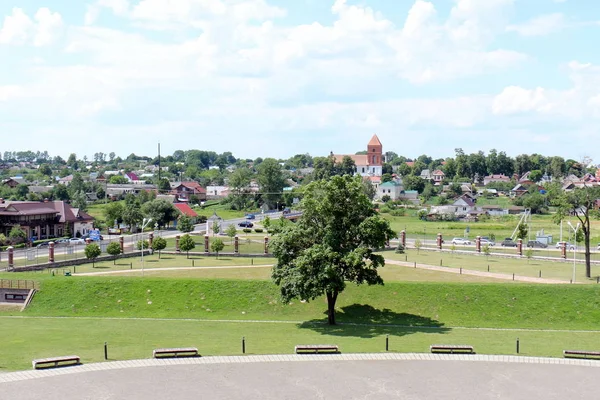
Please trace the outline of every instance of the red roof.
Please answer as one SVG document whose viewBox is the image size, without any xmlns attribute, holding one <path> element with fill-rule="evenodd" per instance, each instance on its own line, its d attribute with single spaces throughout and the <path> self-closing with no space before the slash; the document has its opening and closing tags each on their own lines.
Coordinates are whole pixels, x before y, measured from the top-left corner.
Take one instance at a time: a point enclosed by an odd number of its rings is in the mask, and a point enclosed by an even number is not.
<svg viewBox="0 0 600 400">
<path fill-rule="evenodd" d="M 175 203 L 174 205 L 182 214 L 187 216 L 190 217 L 196 217 L 199 215 L 192 209 L 191 209 L 187 203 Z"/>
<path fill-rule="evenodd" d="M 371 139 L 368 144 L 368 146 L 382 146 L 382 144 L 376 134 L 375 133 Z"/>
<path fill-rule="evenodd" d="M 176 189 L 180 187 L 180 186 L 184 186 L 190 189 L 195 193 L 193 194 L 206 194 L 206 189 L 201 186 L 198 182 L 192 181 L 187 181 L 185 182 L 180 182 L 180 184 Z"/>
<path fill-rule="evenodd" d="M 126 173 L 126 175 L 129 179 L 133 181 L 137 181 L 140 180 L 138 176 L 134 173 L 132 172 L 128 172 L 130 173 Z"/>
</svg>

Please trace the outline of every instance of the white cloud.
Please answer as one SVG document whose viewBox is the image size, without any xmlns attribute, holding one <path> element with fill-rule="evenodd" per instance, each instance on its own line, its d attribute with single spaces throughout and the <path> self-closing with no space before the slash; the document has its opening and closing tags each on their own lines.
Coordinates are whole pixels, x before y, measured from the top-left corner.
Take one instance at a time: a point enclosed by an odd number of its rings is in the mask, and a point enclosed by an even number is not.
<svg viewBox="0 0 600 400">
<path fill-rule="evenodd" d="M 21 95 L 22 91 L 22 90 L 19 86 L 15 85 L 10 85 L 8 86 L 0 86 L 0 102 L 5 102 L 13 98 L 15 98 Z"/>
<path fill-rule="evenodd" d="M 494 114 L 511 114 L 530 111 L 543 111 L 548 110 L 551 106 L 543 88 L 537 88 L 532 90 L 528 90 L 520 87 L 512 86 L 506 88 L 495 98 L 492 106 Z"/>
<path fill-rule="evenodd" d="M 13 8 L 11 15 L 5 17 L 2 25 L 0 29 L 0 44 L 24 44 L 27 40 L 34 26 L 30 18 L 19 8 Z"/>
<path fill-rule="evenodd" d="M 62 32 L 63 23 L 61 15 L 57 12 L 52 12 L 47 8 L 43 7 L 38 10 L 35 15 L 33 20 L 19 8 L 13 8 L 12 14 L 4 18 L 4 22 L 0 30 L 0 44 L 22 45 L 31 43 L 37 47 L 49 45 L 55 42 Z"/>
<path fill-rule="evenodd" d="M 522 36 L 542 36 L 561 30 L 565 25 L 565 19 L 563 14 L 559 13 L 554 13 L 552 14 L 542 15 L 518 25 L 511 25 L 507 27 L 507 31 L 511 32 L 515 32 Z"/>
</svg>

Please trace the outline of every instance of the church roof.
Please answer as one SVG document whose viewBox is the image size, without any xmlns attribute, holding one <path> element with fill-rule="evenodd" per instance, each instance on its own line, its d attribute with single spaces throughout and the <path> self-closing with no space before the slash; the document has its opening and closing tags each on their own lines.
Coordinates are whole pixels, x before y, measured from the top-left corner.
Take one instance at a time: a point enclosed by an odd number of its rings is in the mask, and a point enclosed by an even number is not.
<svg viewBox="0 0 600 400">
<path fill-rule="evenodd" d="M 357 166 L 365 166 L 369 165 L 368 159 L 368 155 L 333 155 L 335 163 L 341 163 L 344 157 L 347 156 L 351 158 Z"/>
<path fill-rule="evenodd" d="M 376 134 L 371 138 L 371 139 L 368 144 L 370 146 L 382 146 L 382 144 Z"/>
</svg>

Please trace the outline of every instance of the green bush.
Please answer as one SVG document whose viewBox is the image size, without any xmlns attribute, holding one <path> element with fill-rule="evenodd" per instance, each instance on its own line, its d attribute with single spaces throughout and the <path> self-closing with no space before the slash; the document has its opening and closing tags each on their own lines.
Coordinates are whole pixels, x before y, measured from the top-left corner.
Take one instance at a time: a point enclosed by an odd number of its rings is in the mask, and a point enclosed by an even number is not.
<svg viewBox="0 0 600 400">
<path fill-rule="evenodd" d="M 252 231 L 252 229 L 248 228 L 244 228 L 243 231 L 245 233 L 251 233 Z"/>
<path fill-rule="evenodd" d="M 261 228 L 256 228 L 253 230 L 257 233 L 262 233 L 263 231 L 263 229 Z"/>
</svg>

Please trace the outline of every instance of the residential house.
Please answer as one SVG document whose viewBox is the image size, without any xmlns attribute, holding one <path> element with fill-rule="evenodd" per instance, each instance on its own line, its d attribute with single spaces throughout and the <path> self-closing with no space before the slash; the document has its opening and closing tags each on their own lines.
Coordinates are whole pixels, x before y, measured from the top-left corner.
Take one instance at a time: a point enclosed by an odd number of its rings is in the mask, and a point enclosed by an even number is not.
<svg viewBox="0 0 600 400">
<path fill-rule="evenodd" d="M 496 189 L 488 188 L 483 188 L 485 189 L 480 189 L 476 192 L 479 196 L 486 195 L 496 197 L 499 195 L 497 190 Z"/>
<path fill-rule="evenodd" d="M 433 179 L 435 185 L 441 185 L 445 177 L 445 173 L 442 170 L 438 169 L 434 171 L 432 175 Z"/>
<path fill-rule="evenodd" d="M 455 214 L 458 216 L 468 216 L 471 212 L 476 211 L 475 202 L 471 197 L 464 195 L 455 200 L 456 201 L 452 204 L 456 209 Z"/>
<path fill-rule="evenodd" d="M 228 196 L 230 192 L 228 186 L 207 186 L 206 189 L 206 198 L 209 199 L 219 199 L 224 198 Z"/>
<path fill-rule="evenodd" d="M 381 177 L 379 176 L 371 176 L 363 178 L 365 179 L 365 180 L 370 182 L 374 187 L 376 191 L 381 184 Z"/>
<path fill-rule="evenodd" d="M 511 182 L 511 181 L 510 177 L 506 176 L 503 174 L 493 174 L 491 175 L 485 176 L 483 182 L 484 186 L 486 186 L 491 183 L 501 182 L 504 183 Z"/>
<path fill-rule="evenodd" d="M 184 215 L 191 218 L 193 223 L 195 223 L 198 216 L 198 214 L 186 203 L 174 203 L 174 207 L 178 210 L 181 215 Z"/>
<path fill-rule="evenodd" d="M 183 202 L 188 202 L 191 196 L 197 196 L 199 201 L 205 201 L 207 197 L 207 192 L 205 188 L 201 187 L 199 183 L 194 181 L 187 181 L 183 182 L 178 182 L 171 185 L 171 194 L 177 195 L 178 201 Z"/>
<path fill-rule="evenodd" d="M 14 177 L 15 178 L 9 178 L 2 181 L 2 185 L 7 186 L 11 188 L 14 188 L 20 184 L 26 183 L 24 182 L 26 181 L 22 178 L 18 178 Z"/>
<path fill-rule="evenodd" d="M 124 177 L 127 179 L 128 183 L 137 184 L 144 183 L 144 181 L 140 179 L 138 175 L 136 173 L 132 172 L 128 172 L 124 174 Z"/>
<path fill-rule="evenodd" d="M 73 179 L 73 174 L 66 176 L 59 179 L 58 180 L 58 184 L 61 184 L 67 186 L 71 183 Z"/>
<path fill-rule="evenodd" d="M 526 193 L 527 193 L 528 189 L 522 184 L 521 183 L 517 183 L 515 187 L 510 191 L 510 197 L 517 197 L 521 196 Z"/>
<path fill-rule="evenodd" d="M 425 169 L 421 171 L 420 176 L 423 179 L 427 180 L 431 180 L 433 179 L 433 175 L 429 169 Z"/>
<path fill-rule="evenodd" d="M 142 184 L 110 184 L 110 183 L 106 185 L 106 193 L 111 199 L 115 200 L 123 197 L 128 194 L 132 194 L 136 195 L 144 191 L 150 191 L 157 192 L 157 188 L 155 185 L 140 183 Z"/>
<path fill-rule="evenodd" d="M 419 191 L 413 190 L 407 190 L 405 191 L 401 191 L 401 193 L 399 199 L 401 200 L 405 200 L 410 201 L 414 203 L 419 203 L 418 192 Z"/>
<path fill-rule="evenodd" d="M 491 216 L 502 216 L 507 215 L 509 214 L 509 210 L 499 205 L 485 205 L 481 207 L 482 211 L 486 213 Z"/>
<path fill-rule="evenodd" d="M 381 184 L 377 189 L 377 198 L 381 199 L 387 195 L 392 201 L 397 200 L 400 198 L 402 190 L 402 186 L 394 181 L 389 181 Z"/>
<path fill-rule="evenodd" d="M 26 232 L 28 238 L 48 238 L 65 236 L 68 233 L 74 236 L 80 236 L 89 232 L 93 227 L 94 218 L 86 213 L 76 208 L 72 208 L 69 204 L 63 201 L 47 201 L 39 202 L 17 201 L 8 201 L 0 200 L 0 232 L 8 236 L 8 232 L 16 225 Z"/>
</svg>

